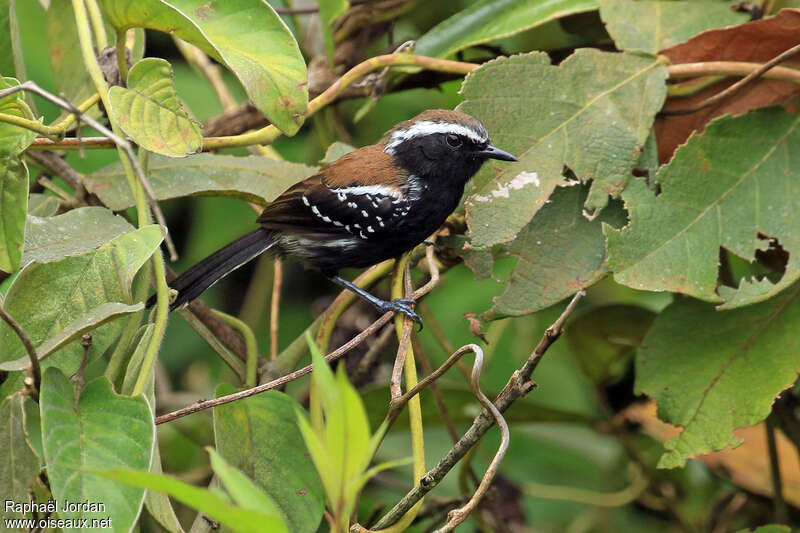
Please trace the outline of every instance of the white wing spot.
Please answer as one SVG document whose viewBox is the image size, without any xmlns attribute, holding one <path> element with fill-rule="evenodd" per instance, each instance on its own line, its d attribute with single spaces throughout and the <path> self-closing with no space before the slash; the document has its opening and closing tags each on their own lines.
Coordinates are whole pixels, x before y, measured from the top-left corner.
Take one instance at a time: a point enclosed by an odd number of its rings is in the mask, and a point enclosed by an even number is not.
<svg viewBox="0 0 800 533">
<path fill-rule="evenodd" d="M 305 195 L 302 195 L 302 200 L 303 202 L 306 206 L 310 206 L 310 202 L 309 201 Z"/>
</svg>

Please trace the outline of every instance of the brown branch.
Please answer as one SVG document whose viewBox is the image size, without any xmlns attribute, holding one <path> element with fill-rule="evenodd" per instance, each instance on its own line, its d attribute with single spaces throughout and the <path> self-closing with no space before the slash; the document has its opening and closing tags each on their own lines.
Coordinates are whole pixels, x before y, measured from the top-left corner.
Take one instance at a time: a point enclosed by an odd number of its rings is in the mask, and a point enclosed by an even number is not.
<svg viewBox="0 0 800 533">
<path fill-rule="evenodd" d="M 383 529 L 393 524 L 398 520 L 427 493 L 434 488 L 455 465 L 482 437 L 496 422 L 490 410 L 484 408 L 464 435 L 445 455 L 438 464 L 426 473 L 417 485 L 403 498 L 376 524 L 375 529 Z M 581 298 L 585 295 L 585 291 L 578 291 L 563 313 L 547 330 L 525 363 L 511 376 L 503 390 L 494 401 L 494 405 L 501 414 L 518 399 L 524 396 L 535 387 L 530 377 L 549 348 L 562 334 L 564 324 L 574 310 Z"/>
<path fill-rule="evenodd" d="M 800 53 L 800 45 L 796 45 L 780 54 L 764 64 L 759 68 L 726 89 L 703 101 L 692 108 L 661 110 L 660 114 L 665 116 L 672 115 L 682 115 L 691 114 L 716 104 L 734 94 L 756 80 L 778 64 L 791 58 Z"/>
<path fill-rule="evenodd" d="M 34 380 L 33 386 L 33 390 L 38 393 L 41 382 L 41 370 L 35 346 L 27 333 L 21 325 L 4 309 L 2 300 L 0 298 L 0 318 L 8 324 L 16 334 L 22 343 L 29 357 Z"/>
<path fill-rule="evenodd" d="M 49 151 L 31 151 L 26 154 L 35 161 L 43 166 L 53 175 L 57 175 L 65 180 L 74 190 L 75 196 L 78 200 L 82 200 L 86 197 L 87 193 L 82 176 L 76 171 L 63 159 L 53 152 Z"/>
<path fill-rule="evenodd" d="M 264 384 L 242 391 L 210 400 L 205 400 L 179 410 L 160 416 L 155 419 L 156 426 L 193 413 L 249 397 L 262 392 L 280 387 L 311 372 L 313 365 L 309 365 L 296 371 Z M 389 321 L 395 312 L 387 312 L 372 324 L 347 343 L 325 356 L 325 360 L 329 363 L 333 362 L 358 345 Z"/>
</svg>

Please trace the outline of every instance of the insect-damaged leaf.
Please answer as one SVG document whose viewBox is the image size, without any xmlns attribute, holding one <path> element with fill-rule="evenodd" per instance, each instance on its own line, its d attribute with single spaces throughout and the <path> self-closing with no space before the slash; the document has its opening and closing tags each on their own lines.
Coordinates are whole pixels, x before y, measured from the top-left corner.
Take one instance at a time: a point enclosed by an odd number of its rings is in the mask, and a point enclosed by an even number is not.
<svg viewBox="0 0 800 533">
<path fill-rule="evenodd" d="M 587 209 L 596 210 L 606 206 L 609 195 L 617 195 L 624 187 L 649 133 L 655 114 L 662 106 L 666 92 L 666 69 L 653 57 L 627 53 L 608 53 L 585 49 L 576 52 L 559 66 L 551 66 L 547 54 L 535 53 L 494 60 L 473 72 L 465 81 L 462 91 L 465 98 L 459 109 L 479 118 L 486 126 L 495 145 L 516 155 L 520 161 L 515 164 L 488 162 L 476 181 L 477 191 L 467 202 L 467 219 L 475 248 L 484 248 L 512 240 L 547 200 L 555 186 L 563 183 L 562 174 L 565 165 L 582 181 L 593 180 L 586 204 Z"/>
<path fill-rule="evenodd" d="M 800 193 L 800 115 L 787 113 L 777 108 L 767 108 L 736 118 L 724 117 L 711 123 L 705 134 L 693 136 L 655 176 L 662 190 L 656 197 L 641 180 L 634 180 L 622 195 L 630 215 L 630 225 L 620 231 L 604 228 L 608 238 L 609 266 L 618 282 L 636 289 L 679 292 L 712 302 L 726 301 L 725 307 L 740 306 L 770 298 L 800 278 L 800 211 L 796 208 Z M 770 246 L 764 236 L 777 239 L 789 256 L 783 275 L 775 284 L 767 280 L 741 280 L 738 291 L 724 287 L 717 294 L 718 261 L 720 246 L 752 262 L 757 252 Z"/>
</svg>

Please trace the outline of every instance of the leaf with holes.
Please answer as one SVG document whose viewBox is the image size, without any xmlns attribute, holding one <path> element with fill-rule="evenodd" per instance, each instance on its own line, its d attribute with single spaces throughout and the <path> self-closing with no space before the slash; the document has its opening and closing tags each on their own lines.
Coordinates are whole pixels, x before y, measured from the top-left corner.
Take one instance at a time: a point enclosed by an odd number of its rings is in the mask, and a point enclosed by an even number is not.
<svg viewBox="0 0 800 533">
<path fill-rule="evenodd" d="M 480 119 L 486 126 L 495 145 L 516 155 L 519 163 L 487 163 L 476 179 L 477 192 L 467 199 L 466 214 L 474 248 L 486 248 L 513 240 L 545 203 L 556 186 L 565 184 L 562 174 L 565 165 L 582 181 L 593 181 L 585 206 L 591 210 L 598 210 L 607 204 L 609 195 L 615 196 L 624 188 L 649 134 L 655 114 L 662 106 L 666 93 L 666 68 L 654 58 L 631 53 L 609 53 L 581 48 L 558 66 L 552 66 L 546 53 L 534 53 L 498 59 L 485 64 L 468 76 L 462 89 L 465 100 L 458 108 Z"/>
<path fill-rule="evenodd" d="M 600 7 L 600 15 L 617 47 L 622 50 L 638 50 L 654 54 L 667 47 L 686 41 L 695 35 L 707 30 L 740 24 L 751 20 L 747 13 L 733 11 L 728 3 L 719 2 L 660 1 L 605 0 L 598 0 Z"/>
<path fill-rule="evenodd" d="M 183 107 L 173 86 L 171 65 L 161 58 L 145 58 L 137 63 L 130 69 L 127 80 L 128 88 L 115 86 L 110 88 L 109 93 L 112 114 L 119 123 L 124 132 L 140 146 L 152 152 L 173 157 L 181 157 L 199 150 L 202 144 L 202 136 L 200 127 Z"/>
<path fill-rule="evenodd" d="M 316 172 L 316 168 L 301 164 L 275 160 L 267 157 L 252 156 L 242 157 L 212 154 L 197 154 L 184 159 L 176 159 L 160 156 L 151 157 L 148 167 L 149 179 L 157 199 L 162 200 L 186 196 L 231 196 L 262 205 L 266 205 L 291 186 Z M 133 206 L 134 202 L 121 164 L 117 162 L 86 176 L 85 182 L 88 190 L 96 195 L 111 209 L 117 211 Z"/>
<path fill-rule="evenodd" d="M 677 151 L 671 162 L 660 169 L 656 177 L 662 192 L 656 197 L 641 180 L 634 180 L 623 194 L 631 223 L 620 231 L 607 227 L 609 266 L 618 282 L 636 289 L 679 292 L 712 302 L 726 302 L 724 307 L 738 307 L 770 298 L 800 279 L 800 211 L 796 208 L 800 193 L 800 116 L 768 107 L 737 118 L 724 117 L 711 123 L 703 135 L 695 135 Z M 718 264 L 720 247 L 752 262 L 758 252 L 768 249 L 775 239 L 790 256 L 779 280 L 741 280 L 738 290 L 723 288 L 717 293 Z"/>
<path fill-rule="evenodd" d="M 59 509 L 59 518 L 69 518 L 74 520 L 110 518 L 112 531 L 130 531 L 139 515 L 144 497 L 144 490 L 98 476 L 88 470 L 118 468 L 147 469 L 151 461 L 155 432 L 152 412 L 143 396 L 128 397 L 115 394 L 109 381 L 104 376 L 90 382 L 76 397 L 75 389 L 69 379 L 57 368 L 49 368 L 43 375 L 40 402 L 42 433 L 48 477 L 53 496 L 58 500 L 101 502 L 105 505 L 103 511 Z"/>
<path fill-rule="evenodd" d="M 96 248 L 123 234 L 135 229 L 122 217 L 103 207 L 83 207 L 72 210 L 60 215 L 45 218 L 29 215 L 26 222 L 25 245 L 22 261 L 23 266 L 35 261 L 41 263 L 55 261 L 73 255 L 77 255 Z"/>
<path fill-rule="evenodd" d="M 102 305 L 111 302 L 131 305 L 131 283 L 135 274 L 158 247 L 162 239 L 161 226 L 150 225 L 122 235 L 93 250 L 49 263 L 32 263 L 22 270 L 9 288 L 5 301 L 5 309 L 19 321 L 37 346 L 50 339 L 88 313 Z M 43 367 L 57 366 L 69 374 L 74 373 L 82 359 L 83 348 L 74 340 L 43 361 Z M 121 328 L 120 321 L 112 321 L 92 330 L 93 342 L 89 352 L 90 362 L 99 358 L 116 338 Z M 12 330 L 3 321 L 0 325 L 0 362 L 20 359 L 25 353 L 24 348 Z"/>
<path fill-rule="evenodd" d="M 433 27 L 417 41 L 415 53 L 426 56 L 447 57 L 467 48 L 520 33 L 542 25 L 550 21 L 574 14 L 596 10 L 598 3 L 594 0 L 559 0 L 537 1 L 501 0 L 479 0 Z"/>
<path fill-rule="evenodd" d="M 636 391 L 653 397 L 657 401 L 660 419 L 684 428 L 679 436 L 665 443 L 666 451 L 659 461 L 660 468 L 682 467 L 689 458 L 735 444 L 734 429 L 753 425 L 765 419 L 770 413 L 772 402 L 779 393 L 794 382 L 800 369 L 797 355 L 800 351 L 800 282 L 780 295 L 765 302 L 732 311 L 715 311 L 712 305 L 690 299 L 681 299 L 669 306 L 657 316 L 646 336 L 636 358 Z"/>
<path fill-rule="evenodd" d="M 0 270 L 10 273 L 14 272 L 19 268 L 23 252 L 28 192 L 28 169 L 22 160 L 17 156 L 0 158 Z"/>
<path fill-rule="evenodd" d="M 0 122 L 0 158 L 4 159 L 8 157 L 17 155 L 26 149 L 33 141 L 36 136 L 35 132 L 31 130 L 5 122 Z M 31 110 L 25 102 L 23 92 L 19 91 L 0 99 L 0 113 L 10 115 L 29 120 L 34 120 L 35 118 Z M 17 79 L 0 76 L 0 90 L 8 89 L 19 84 Z"/>
<path fill-rule="evenodd" d="M 173 34 L 198 47 L 230 69 L 244 86 L 249 98 L 271 123 L 290 136 L 296 133 L 304 121 L 308 98 L 306 65 L 294 36 L 275 12 L 264 0 L 229 0 L 211 3 L 203 0 L 140 0 L 136 2 L 125 0 L 99 0 L 100 5 L 108 21 L 118 29 L 137 27 L 147 28 Z"/>
</svg>

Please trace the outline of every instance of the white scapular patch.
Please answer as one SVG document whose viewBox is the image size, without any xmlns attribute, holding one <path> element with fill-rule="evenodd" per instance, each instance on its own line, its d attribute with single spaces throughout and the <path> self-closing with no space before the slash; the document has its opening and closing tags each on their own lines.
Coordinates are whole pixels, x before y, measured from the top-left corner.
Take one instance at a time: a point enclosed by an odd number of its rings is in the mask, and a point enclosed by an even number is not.
<svg viewBox="0 0 800 533">
<path fill-rule="evenodd" d="M 487 202 L 494 198 L 509 198 L 510 190 L 518 190 L 530 184 L 540 187 L 540 181 L 536 172 L 521 172 L 506 184 L 498 184 L 497 188 L 489 192 L 489 196 L 485 196 L 477 194 L 473 196 L 472 200 L 478 202 Z"/>
<path fill-rule="evenodd" d="M 396 198 L 402 198 L 402 192 L 393 187 L 382 185 L 366 185 L 364 186 L 357 186 L 342 188 L 331 189 L 331 191 L 337 194 L 350 195 L 377 195 L 388 196 Z"/>
<path fill-rule="evenodd" d="M 303 203 L 307 206 L 310 206 L 310 203 L 308 199 L 305 195 L 302 195 L 302 199 Z"/>
<path fill-rule="evenodd" d="M 405 141 L 414 137 L 435 134 L 453 134 L 465 137 L 478 144 L 488 142 L 488 134 L 483 128 L 479 131 L 465 125 L 450 122 L 438 121 L 420 121 L 413 124 L 408 128 L 395 131 L 391 136 L 389 141 L 383 151 L 393 155 L 397 147 Z"/>
</svg>

